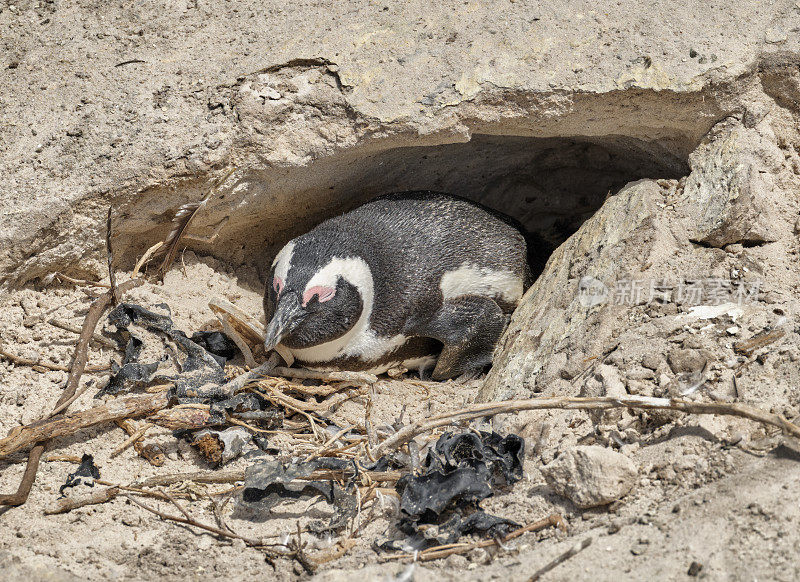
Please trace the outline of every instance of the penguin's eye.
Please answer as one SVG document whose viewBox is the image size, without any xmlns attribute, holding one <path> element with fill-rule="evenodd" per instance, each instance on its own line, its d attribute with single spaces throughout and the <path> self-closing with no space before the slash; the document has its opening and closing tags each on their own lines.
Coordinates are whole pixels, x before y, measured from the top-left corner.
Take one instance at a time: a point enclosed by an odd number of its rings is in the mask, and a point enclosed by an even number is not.
<svg viewBox="0 0 800 582">
<path fill-rule="evenodd" d="M 306 306 L 316 294 L 320 303 L 328 301 L 334 297 L 336 292 L 335 288 L 323 286 L 315 286 L 310 288 L 304 293 L 303 298 L 302 305 Z"/>
<path fill-rule="evenodd" d="M 277 295 L 281 295 L 280 294 L 284 286 L 284 281 L 279 277 L 275 276 L 273 280 L 273 288 Z"/>
</svg>

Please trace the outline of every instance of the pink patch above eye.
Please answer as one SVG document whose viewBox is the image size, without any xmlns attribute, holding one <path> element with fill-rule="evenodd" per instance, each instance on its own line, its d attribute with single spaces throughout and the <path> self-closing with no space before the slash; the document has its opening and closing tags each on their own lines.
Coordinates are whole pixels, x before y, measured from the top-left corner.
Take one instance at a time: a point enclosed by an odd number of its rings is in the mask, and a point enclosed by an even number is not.
<svg viewBox="0 0 800 582">
<path fill-rule="evenodd" d="M 284 286 L 284 282 L 281 278 L 276 276 L 273 280 L 273 288 L 279 296 Z"/>
<path fill-rule="evenodd" d="M 323 286 L 315 286 L 310 288 L 304 293 L 302 305 L 305 306 L 316 294 L 318 297 L 318 302 L 325 302 L 331 299 L 335 296 L 336 290 L 335 288 Z"/>
</svg>

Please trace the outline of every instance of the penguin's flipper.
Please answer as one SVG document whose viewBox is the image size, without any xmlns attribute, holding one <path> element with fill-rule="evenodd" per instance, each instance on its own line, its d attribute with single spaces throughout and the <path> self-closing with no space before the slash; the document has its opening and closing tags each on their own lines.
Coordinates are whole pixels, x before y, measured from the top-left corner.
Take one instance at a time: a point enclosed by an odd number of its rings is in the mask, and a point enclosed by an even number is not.
<svg viewBox="0 0 800 582">
<path fill-rule="evenodd" d="M 494 349 L 505 327 L 506 317 L 498 304 L 490 298 L 474 295 L 465 295 L 446 300 L 420 334 L 441 341 L 444 345 L 432 375 L 433 380 L 444 380 L 480 371 L 491 362 Z"/>
</svg>

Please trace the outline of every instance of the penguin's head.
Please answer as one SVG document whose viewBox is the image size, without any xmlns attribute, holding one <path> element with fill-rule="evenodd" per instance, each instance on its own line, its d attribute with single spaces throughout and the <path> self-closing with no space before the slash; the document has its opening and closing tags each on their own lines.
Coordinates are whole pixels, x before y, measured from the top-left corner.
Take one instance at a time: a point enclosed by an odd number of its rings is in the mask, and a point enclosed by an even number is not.
<svg viewBox="0 0 800 582">
<path fill-rule="evenodd" d="M 279 343 L 291 349 L 302 349 L 328 343 L 343 337 L 368 315 L 365 302 L 371 311 L 372 293 L 372 277 L 366 262 L 359 258 L 345 258 L 326 256 L 296 239 L 288 243 L 278 254 L 273 263 L 264 299 L 264 307 L 268 324 L 266 330 L 265 346 L 268 352 Z"/>
</svg>

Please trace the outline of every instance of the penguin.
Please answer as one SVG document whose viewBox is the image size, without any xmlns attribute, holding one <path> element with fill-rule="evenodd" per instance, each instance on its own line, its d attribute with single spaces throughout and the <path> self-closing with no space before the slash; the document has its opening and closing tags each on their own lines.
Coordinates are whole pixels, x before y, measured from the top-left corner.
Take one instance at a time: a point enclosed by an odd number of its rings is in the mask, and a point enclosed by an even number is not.
<svg viewBox="0 0 800 582">
<path fill-rule="evenodd" d="M 494 349 L 513 311 L 532 281 L 524 230 L 510 218 L 462 197 L 427 190 L 384 195 L 344 214 L 329 219 L 283 246 L 274 259 L 263 301 L 267 322 L 265 346 L 268 351 L 281 344 L 303 368 L 326 371 L 347 370 L 381 373 L 395 366 L 423 370 L 433 366 L 432 379 L 444 380 L 478 373 L 491 363 Z"/>
</svg>

